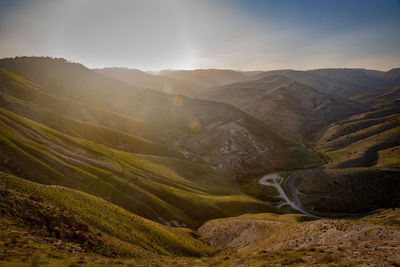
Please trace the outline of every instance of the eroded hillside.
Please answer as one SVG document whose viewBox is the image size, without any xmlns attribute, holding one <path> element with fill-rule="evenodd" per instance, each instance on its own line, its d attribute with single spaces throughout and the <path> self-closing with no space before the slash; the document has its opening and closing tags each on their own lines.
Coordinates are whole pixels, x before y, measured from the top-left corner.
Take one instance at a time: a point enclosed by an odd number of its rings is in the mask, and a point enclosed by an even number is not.
<svg viewBox="0 0 400 267">
<path fill-rule="evenodd" d="M 352 220 L 309 220 L 309 218 L 298 215 L 282 215 L 268 214 L 246 215 L 230 218 L 215 220 L 206 223 L 198 230 L 203 239 L 213 247 L 229 251 L 234 251 L 231 256 L 227 251 L 223 260 L 226 265 L 245 266 L 262 266 L 266 264 L 280 265 L 323 266 L 332 264 L 355 265 L 365 264 L 374 265 L 397 265 L 400 260 L 399 254 L 400 250 L 400 232 L 399 209 L 394 210 L 382 210 L 375 214 L 362 219 Z"/>
</svg>

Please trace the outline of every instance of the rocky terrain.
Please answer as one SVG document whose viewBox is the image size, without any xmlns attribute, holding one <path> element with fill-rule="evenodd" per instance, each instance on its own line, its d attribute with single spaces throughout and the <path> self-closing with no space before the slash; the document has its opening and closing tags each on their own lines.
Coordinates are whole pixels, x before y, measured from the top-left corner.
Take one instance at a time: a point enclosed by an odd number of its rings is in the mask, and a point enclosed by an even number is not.
<svg viewBox="0 0 400 267">
<path fill-rule="evenodd" d="M 399 210 L 383 210 L 362 219 L 354 220 L 322 220 L 308 221 L 307 217 L 284 215 L 279 216 L 271 214 L 245 215 L 238 217 L 209 221 L 198 229 L 204 240 L 212 246 L 221 249 L 232 249 L 240 255 L 248 255 L 246 259 L 241 261 L 232 256 L 226 261 L 232 264 L 242 266 L 249 264 L 254 264 L 262 266 L 262 264 L 303 265 L 318 265 L 323 266 L 335 263 L 350 266 L 359 264 L 377 266 L 395 266 L 399 264 L 400 238 Z"/>
</svg>

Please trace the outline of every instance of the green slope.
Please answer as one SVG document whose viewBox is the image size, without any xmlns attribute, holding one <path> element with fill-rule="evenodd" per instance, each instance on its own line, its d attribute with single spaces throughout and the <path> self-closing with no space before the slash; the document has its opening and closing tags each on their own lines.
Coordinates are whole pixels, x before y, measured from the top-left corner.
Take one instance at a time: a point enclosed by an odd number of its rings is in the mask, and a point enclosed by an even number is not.
<svg viewBox="0 0 400 267">
<path fill-rule="evenodd" d="M 69 117 L 51 110 L 40 105 L 30 103 L 0 92 L 0 103 L 2 107 L 30 119 L 34 120 L 71 136 L 85 139 L 120 150 L 133 153 L 146 154 L 151 154 L 163 156 L 182 157 L 181 155 L 166 145 L 150 141 L 140 137 L 114 129 L 106 127 L 93 123 L 86 122 Z"/>
<path fill-rule="evenodd" d="M 48 186 L 30 182 L 20 178 L 0 172 L 0 185 L 10 190 L 14 190 L 28 196 L 34 200 L 38 199 L 59 209 L 68 211 L 77 216 L 90 226 L 118 240 L 111 240 L 115 243 L 119 241 L 121 246 L 119 253 L 125 249 L 127 253 L 143 253 L 143 250 L 163 255 L 175 255 L 198 256 L 212 254 L 213 250 L 200 241 L 193 238 L 192 233 L 189 229 L 180 229 L 164 226 L 133 214 L 119 207 L 101 199 L 79 191 L 59 186 Z M 2 212 L 7 214 L 12 218 L 24 217 L 18 214 L 9 206 L 2 207 Z M 26 200 L 19 202 L 15 202 L 17 210 Z M 51 216 L 57 216 L 56 212 Z M 125 241 L 128 244 L 123 247 Z M 96 251 L 97 247 L 92 248 Z M 99 250 L 100 254 L 103 252 Z"/>
<path fill-rule="evenodd" d="M 48 98 L 43 101 L 41 96 L 31 97 L 35 100 L 27 99 L 31 92 L 24 92 L 16 93 L 3 91 L 5 93 L 35 104 L 42 104 L 53 111 L 64 114 L 60 106 L 67 110 L 65 114 L 74 119 L 88 122 L 124 132 L 128 130 L 130 134 L 157 143 L 169 144 L 189 158 L 209 163 L 227 175 L 236 178 L 245 178 L 278 169 L 285 168 L 301 167 L 311 162 L 318 162 L 317 157 L 302 146 L 277 134 L 270 126 L 257 120 L 240 110 L 232 106 L 217 102 L 170 95 L 152 90 L 139 89 L 110 78 L 102 76 L 95 72 L 90 70 L 79 64 L 69 63 L 66 60 L 36 57 L 24 57 L 0 60 L 0 66 L 19 75 L 31 82 L 25 81 L 31 85 L 33 81 L 42 91 L 57 97 L 56 105 L 50 106 L 49 102 L 55 102 Z M 137 127 L 125 127 L 125 122 L 122 118 L 131 118 L 143 130 L 131 131 Z M 119 115 L 114 122 L 109 116 L 105 123 L 103 117 L 110 114 Z M 74 103 L 70 107 L 67 103 Z M 153 135 L 146 135 L 149 131 Z M 111 146 L 109 142 L 105 145 Z"/>
<path fill-rule="evenodd" d="M 184 170 L 193 164 L 189 161 L 182 161 L 171 168 L 149 160 L 151 158 L 114 149 L 82 139 L 69 136 L 0 108 L 1 136 L 0 152 L 2 156 L 2 169 L 27 179 L 43 183 L 63 185 L 81 190 L 104 198 L 118 205 L 145 217 L 160 221 L 176 221 L 189 225 L 197 225 L 210 217 L 219 217 L 253 208 L 268 209 L 268 206 L 239 193 L 231 195 L 235 190 L 225 184 L 211 168 L 204 165 L 195 165 L 198 170 L 202 169 L 215 177 L 214 182 L 217 188 L 226 187 L 223 193 L 228 195 L 217 195 L 208 193 L 210 185 L 203 185 L 201 180 L 188 180 L 178 174 L 173 168 Z"/>
<path fill-rule="evenodd" d="M 400 139 L 400 108 L 398 99 L 400 95 L 400 88 L 389 88 L 372 91 L 361 95 L 352 97 L 352 99 L 370 107 L 370 111 L 357 114 L 330 125 L 321 135 L 316 144 L 316 149 L 326 157 L 327 164 L 323 168 L 313 170 L 299 178 L 297 189 L 301 192 L 300 197 L 304 206 L 315 212 L 320 212 L 325 214 L 338 213 L 348 213 L 369 211 L 382 207 L 396 207 L 400 204 L 399 187 L 399 171 L 400 155 L 399 151 Z"/>
<path fill-rule="evenodd" d="M 339 168 L 344 167 L 361 167 L 390 165 L 394 165 L 398 162 L 399 155 L 396 151 L 396 147 L 400 145 L 400 107 L 398 99 L 400 98 L 400 92 L 399 88 L 390 88 L 388 89 L 373 91 L 366 94 L 354 97 L 354 99 L 364 104 L 371 106 L 372 110 L 368 112 L 358 114 L 346 119 L 331 125 L 323 134 L 317 143 L 317 149 L 329 157 L 331 161 L 331 166 Z"/>
<path fill-rule="evenodd" d="M 46 90 L 60 96 L 82 102 L 88 103 L 98 107 L 105 108 L 110 111 L 118 112 L 122 113 L 131 107 L 131 102 L 135 99 L 135 94 L 142 90 L 113 79 L 108 78 L 96 73 L 77 63 L 70 63 L 63 59 L 56 59 L 41 57 L 20 57 L 18 58 L 6 58 L 0 60 L 0 66 L 40 86 Z"/>
<path fill-rule="evenodd" d="M 74 119 L 102 126 L 140 137 L 154 142 L 158 142 L 163 138 L 159 131 L 140 120 L 120 114 L 97 108 L 93 106 L 80 101 L 72 100 L 57 96 L 42 87 L 0 67 L 0 81 L 1 85 L 0 90 L 5 94 L 38 106 L 52 110 L 52 111 Z M 22 115 L 26 116 L 30 113 L 26 112 Z M 24 108 L 18 111 L 23 112 Z"/>
<path fill-rule="evenodd" d="M 1 170 L 40 183 L 70 187 L 102 198 L 139 215 L 168 225 L 196 227 L 208 219 L 237 215 L 246 212 L 256 212 L 277 211 L 271 204 L 257 200 L 241 192 L 234 178 L 246 178 L 277 169 L 291 168 L 319 164 L 318 158 L 299 144 L 277 134 L 267 125 L 238 109 L 226 104 L 184 97 L 176 98 L 156 91 L 136 89 L 117 81 L 99 75 L 81 65 L 47 58 L 0 59 L 0 65 L 7 69 L 0 69 L 0 138 Z"/>
</svg>

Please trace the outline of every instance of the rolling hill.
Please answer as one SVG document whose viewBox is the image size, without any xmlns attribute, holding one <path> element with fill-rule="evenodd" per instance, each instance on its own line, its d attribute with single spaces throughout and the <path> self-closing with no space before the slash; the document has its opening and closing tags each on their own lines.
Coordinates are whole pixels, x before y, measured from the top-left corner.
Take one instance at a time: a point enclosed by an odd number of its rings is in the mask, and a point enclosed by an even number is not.
<svg viewBox="0 0 400 267">
<path fill-rule="evenodd" d="M 230 83 L 246 80 L 252 79 L 252 76 L 260 72 L 254 71 L 246 72 L 230 70 L 212 69 L 198 69 L 194 70 L 164 70 L 159 72 L 160 76 L 172 78 L 182 80 L 189 81 L 195 84 L 199 85 L 204 89 Z"/>
<path fill-rule="evenodd" d="M 143 124 L 142 128 L 156 129 L 165 141 L 189 158 L 201 158 L 232 177 L 259 174 L 269 170 L 284 168 L 294 163 L 303 164 L 308 164 L 315 161 L 315 157 L 298 143 L 289 140 L 276 134 L 269 126 L 253 118 L 240 110 L 229 105 L 211 101 L 194 99 L 187 97 L 170 95 L 149 89 L 131 88 L 127 84 L 100 75 L 76 63 L 69 63 L 61 59 L 36 58 L 0 59 L 0 65 L 11 71 L 16 71 L 26 79 L 40 87 L 49 94 L 87 106 L 82 117 L 74 117 L 80 120 L 85 120 L 93 118 L 90 122 L 103 121 L 103 115 L 98 119 L 94 112 L 85 112 L 89 109 L 102 110 L 138 121 Z M 85 89 L 85 94 L 79 94 L 82 85 Z M 288 159 L 287 154 L 294 155 Z M 305 160 L 299 162 L 299 158 Z"/>
<path fill-rule="evenodd" d="M 387 82 L 389 87 L 390 86 L 395 86 L 400 84 L 400 68 L 394 68 L 384 74 L 384 78 Z"/>
<path fill-rule="evenodd" d="M 0 172 L 0 247 L 5 248 L 0 255 L 0 264 L 9 264 L 13 262 L 20 266 L 26 266 L 47 264 L 51 266 L 63 266 L 73 264 L 84 264 L 88 262 L 97 266 L 117 264 L 122 264 L 120 259 L 129 259 L 131 264 L 142 264 L 149 261 L 170 262 L 173 257 L 192 257 L 209 256 L 215 254 L 215 250 L 200 240 L 195 232 L 189 229 L 165 226 L 138 216 L 100 198 L 75 190 L 59 186 L 38 184 Z"/>
<path fill-rule="evenodd" d="M 142 218 L 104 200 L 75 190 L 59 186 L 49 186 L 33 183 L 8 174 L 0 173 L 0 230 L 1 242 L 0 264 L 26 266 L 38 265 L 45 266 L 85 265 L 103 266 L 126 265 L 145 265 L 150 262 L 154 265 L 170 266 L 195 264 L 199 266 L 222 265 L 240 265 L 263 266 L 267 264 L 291 265 L 295 264 L 317 265 L 337 262 L 356 265 L 362 262 L 372 264 L 397 264 L 398 260 L 399 210 L 381 210 L 376 214 L 358 220 L 314 220 L 306 216 L 289 214 L 281 215 L 268 213 L 258 214 L 245 214 L 240 216 L 208 221 L 196 232 L 189 229 L 168 227 Z"/>
<path fill-rule="evenodd" d="M 206 94 L 205 98 L 225 102 L 240 108 L 256 118 L 274 126 L 274 129 L 281 134 L 292 138 L 301 139 L 314 133 L 321 128 L 333 122 L 365 109 L 363 106 L 352 101 L 339 98 L 320 92 L 316 88 L 305 85 L 283 75 L 266 76 L 257 80 L 246 81 L 209 89 Z"/>
<path fill-rule="evenodd" d="M 198 90 L 202 89 L 202 86 L 196 84 L 185 80 L 179 80 L 167 77 L 157 75 L 153 75 L 136 69 L 120 68 L 104 68 L 102 69 L 93 69 L 98 73 L 105 76 L 124 82 L 133 86 L 152 89 L 163 92 L 168 94 L 189 96 L 190 97 L 194 97 L 199 94 Z"/>
<path fill-rule="evenodd" d="M 400 135 L 399 128 L 400 124 L 399 117 L 400 108 L 399 103 L 400 91 L 398 86 L 393 88 L 383 89 L 369 92 L 365 94 L 353 97 L 353 99 L 370 107 L 371 111 L 357 114 L 333 124 L 326 130 L 317 142 L 317 148 L 331 159 L 331 165 L 338 168 L 343 167 L 361 167 L 390 165 L 395 165 L 399 163 L 398 158 L 399 158 L 398 147 L 400 145 L 399 136 Z"/>
<path fill-rule="evenodd" d="M 279 75 L 289 78 L 302 84 L 310 86 L 314 88 L 319 92 L 341 98 L 345 98 L 364 93 L 369 90 L 372 90 L 383 87 L 388 85 L 388 80 L 384 77 L 385 73 L 380 71 L 361 69 L 320 69 L 305 71 L 298 71 L 288 69 L 290 70 L 283 70 L 264 72 L 260 73 L 252 78 L 261 78 L 270 76 Z"/>
<path fill-rule="evenodd" d="M 1 151 L 2 157 L 1 170 L 23 178 L 42 183 L 68 186 L 106 199 L 128 210 L 148 218 L 168 224 L 177 224 L 198 225 L 209 216 L 213 217 L 255 208 L 270 209 L 271 207 L 243 194 L 220 173 L 200 160 L 193 162 L 167 144 L 159 142 L 156 135 L 151 141 L 135 135 L 133 130 L 129 134 L 119 128 L 117 122 L 112 128 L 72 118 L 61 112 L 66 100 L 47 93 L 38 86 L 4 70 L 0 79 L 2 87 L 1 102 Z M 136 121 L 114 113 L 93 109 L 87 108 L 97 118 L 105 114 L 121 120 L 120 125 L 127 126 L 143 125 L 141 121 Z M 24 100 L 16 97 L 20 94 L 24 96 Z M 192 212 L 193 204 L 199 208 Z M 54 111 L 49 105 L 58 106 Z M 179 205 L 187 211 L 179 211 Z M 40 105 L 40 100 L 48 104 Z M 73 105 L 67 107 L 74 109 Z"/>
<path fill-rule="evenodd" d="M 338 82 L 353 89 L 353 91 L 348 93 L 346 96 L 351 96 L 357 94 L 364 93 L 365 91 L 372 90 L 383 87 L 387 85 L 387 81 L 384 77 L 384 71 L 378 71 L 362 69 L 344 69 L 323 69 L 313 70 L 307 71 L 312 74 L 316 74 L 321 76 Z"/>
<path fill-rule="evenodd" d="M 19 177 L 44 184 L 65 186 L 100 197 L 138 215 L 169 225 L 186 225 L 194 227 L 209 219 L 237 214 L 250 210 L 269 211 L 276 210 L 272 205 L 242 193 L 233 178 L 259 174 L 271 170 L 318 163 L 318 158 L 298 144 L 275 133 L 266 125 L 230 105 L 180 96 L 173 96 L 152 90 L 131 88 L 127 85 L 99 75 L 79 64 L 45 58 L 21 58 L 15 62 L 9 59 L 0 61 L 0 65 L 13 69 L 21 67 L 18 72 L 27 78 L 22 77 L 5 69 L 0 69 L 1 156 L 1 170 Z M 130 98 L 129 107 L 122 108 L 114 103 L 125 94 Z M 115 94 L 106 93 L 115 81 Z M 85 93 L 81 96 L 79 83 L 85 85 Z M 90 98 L 95 95 L 102 99 L 99 103 Z M 37 77 L 43 72 L 47 79 Z"/>
<path fill-rule="evenodd" d="M 399 108 L 399 100 L 400 94 L 399 87 L 371 90 L 366 93 L 352 97 L 352 100 L 369 107 L 369 111 L 359 113 L 334 123 L 322 130 L 315 144 L 315 150 L 325 157 L 326 163 L 323 168 L 315 169 L 300 177 L 297 183 L 297 188 L 301 194 L 302 203 L 310 210 L 324 214 L 356 212 L 361 212 L 373 210 L 379 207 L 398 207 L 400 203 L 399 186 L 400 143 Z"/>
</svg>

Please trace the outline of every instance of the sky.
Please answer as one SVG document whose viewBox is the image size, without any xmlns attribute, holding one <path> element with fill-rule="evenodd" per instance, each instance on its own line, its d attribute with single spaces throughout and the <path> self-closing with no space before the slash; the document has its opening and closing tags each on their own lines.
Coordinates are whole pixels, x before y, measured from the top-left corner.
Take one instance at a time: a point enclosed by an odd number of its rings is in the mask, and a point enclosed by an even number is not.
<svg viewBox="0 0 400 267">
<path fill-rule="evenodd" d="M 0 57 L 27 56 L 41 56 L 62 57 L 85 65 L 91 68 L 114 67 L 126 67 L 147 70 L 212 68 L 250 70 L 295 69 L 309 69 L 333 67 L 356 67 L 385 70 L 400 66 L 400 0 L 195 0 L 0 0 Z"/>
</svg>

